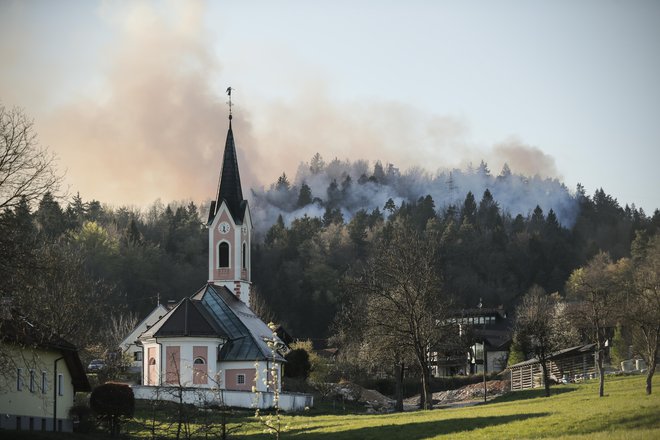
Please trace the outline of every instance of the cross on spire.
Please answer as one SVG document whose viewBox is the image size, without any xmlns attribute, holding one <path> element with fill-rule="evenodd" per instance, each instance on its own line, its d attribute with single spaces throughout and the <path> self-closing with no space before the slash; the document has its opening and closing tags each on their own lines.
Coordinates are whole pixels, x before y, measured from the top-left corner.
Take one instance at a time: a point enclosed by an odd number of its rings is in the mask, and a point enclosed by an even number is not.
<svg viewBox="0 0 660 440">
<path fill-rule="evenodd" d="M 226 93 L 228 94 L 229 99 L 227 102 L 227 103 L 229 107 L 229 120 L 233 119 L 232 118 L 232 105 L 231 96 L 233 88 L 231 86 L 226 89 Z"/>
</svg>

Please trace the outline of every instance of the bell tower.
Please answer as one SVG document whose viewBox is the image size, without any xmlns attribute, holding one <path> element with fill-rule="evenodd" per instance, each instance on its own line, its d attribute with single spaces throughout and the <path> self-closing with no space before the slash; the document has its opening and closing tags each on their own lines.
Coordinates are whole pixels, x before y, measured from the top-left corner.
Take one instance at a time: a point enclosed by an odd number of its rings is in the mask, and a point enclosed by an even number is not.
<svg viewBox="0 0 660 440">
<path fill-rule="evenodd" d="M 243 198 L 237 156 L 232 128 L 231 97 L 232 88 L 226 89 L 229 96 L 229 124 L 216 196 L 215 200 L 211 202 L 208 221 L 209 233 L 209 282 L 227 287 L 231 291 L 240 299 L 249 306 L 249 294 L 251 282 L 251 268 L 250 253 L 252 224 L 248 204 Z"/>
</svg>

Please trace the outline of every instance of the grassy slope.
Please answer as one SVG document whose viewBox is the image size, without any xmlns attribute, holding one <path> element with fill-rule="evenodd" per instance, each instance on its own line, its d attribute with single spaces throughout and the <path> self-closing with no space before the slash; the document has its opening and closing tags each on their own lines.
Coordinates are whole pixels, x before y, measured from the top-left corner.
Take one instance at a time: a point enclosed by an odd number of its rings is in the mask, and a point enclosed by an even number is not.
<svg viewBox="0 0 660 440">
<path fill-rule="evenodd" d="M 565 385 L 552 388 L 553 394 L 550 398 L 543 398 L 540 389 L 512 393 L 484 406 L 427 411 L 388 415 L 294 416 L 285 418 L 291 429 L 284 437 L 311 439 L 405 439 L 409 440 L 439 438 L 465 439 L 486 438 L 552 438 L 637 439 L 660 438 L 660 379 L 657 375 L 654 381 L 654 394 L 648 397 L 644 393 L 644 379 L 640 377 L 607 378 L 604 398 L 597 397 L 597 381 L 581 385 Z M 253 427 L 248 434 L 248 438 L 262 438 Z"/>
<path fill-rule="evenodd" d="M 660 375 L 656 375 L 654 382 L 654 395 L 646 396 L 644 392 L 644 377 L 606 378 L 606 398 L 597 398 L 597 381 L 581 385 L 568 385 L 553 387 L 551 398 L 542 398 L 542 390 L 531 390 L 512 393 L 484 406 L 382 415 L 320 415 L 324 410 L 314 409 L 307 416 L 284 416 L 283 421 L 291 426 L 282 438 L 331 440 L 340 439 L 391 439 L 414 440 L 443 438 L 462 439 L 584 438 L 589 439 L 660 439 Z M 109 439 L 101 433 L 80 435 L 0 431 L 0 439 L 58 440 L 66 438 L 83 440 Z M 273 438 L 263 434 L 263 429 L 255 422 L 250 412 L 245 412 L 241 421 L 245 425 L 232 437 L 252 440 Z M 148 432 L 142 432 L 142 438 L 148 438 Z"/>
</svg>

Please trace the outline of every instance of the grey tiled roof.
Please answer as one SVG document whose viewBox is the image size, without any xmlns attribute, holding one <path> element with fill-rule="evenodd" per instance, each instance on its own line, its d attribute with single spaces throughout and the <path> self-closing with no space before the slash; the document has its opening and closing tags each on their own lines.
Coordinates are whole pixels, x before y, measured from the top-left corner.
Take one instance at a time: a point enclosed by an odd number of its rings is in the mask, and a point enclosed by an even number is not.
<svg viewBox="0 0 660 440">
<path fill-rule="evenodd" d="M 229 338 L 228 342 L 223 348 L 220 354 L 221 360 L 260 360 L 273 358 L 271 350 L 265 341 L 272 338 L 272 332 L 264 322 L 244 303 L 237 298 L 225 287 L 209 284 L 192 298 L 199 299 L 209 313 Z M 275 358 L 281 361 L 285 360 L 276 352 Z M 277 342 L 281 343 L 278 337 Z"/>
</svg>

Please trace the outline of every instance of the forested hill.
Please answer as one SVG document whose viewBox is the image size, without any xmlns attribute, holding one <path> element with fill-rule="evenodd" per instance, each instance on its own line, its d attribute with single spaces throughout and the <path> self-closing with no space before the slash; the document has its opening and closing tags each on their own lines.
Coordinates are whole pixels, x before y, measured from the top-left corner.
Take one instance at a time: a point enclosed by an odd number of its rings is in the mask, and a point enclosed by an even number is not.
<svg viewBox="0 0 660 440">
<path fill-rule="evenodd" d="M 307 215 L 314 218 L 341 213 L 347 222 L 360 210 L 372 211 L 377 208 L 382 210 L 388 202 L 398 207 L 403 203 L 416 202 L 420 197 L 431 196 L 437 209 L 444 210 L 461 204 L 468 192 L 480 197 L 487 188 L 497 202 L 502 214 L 528 216 L 538 205 L 545 213 L 552 209 L 560 224 L 569 227 L 573 226 L 577 213 L 578 201 L 561 182 L 555 179 L 545 179 L 538 176 L 525 176 L 513 173 L 506 163 L 498 175 L 492 175 L 487 164 L 482 161 L 477 168 L 445 170 L 432 174 L 422 168 L 414 168 L 402 172 L 393 164 L 382 165 L 378 160 L 372 167 L 365 159 L 352 162 L 335 159 L 326 164 L 318 152 L 309 162 L 300 164 L 293 182 L 284 174 L 267 189 L 253 190 L 251 204 L 252 213 L 258 228 L 271 225 L 280 213 L 287 226 L 294 219 Z"/>
<path fill-rule="evenodd" d="M 253 192 L 250 204 L 258 232 L 252 252 L 255 306 L 264 317 L 282 323 L 295 338 L 324 339 L 330 335 L 333 319 L 350 291 L 342 289 L 342 278 L 368 259 L 375 245 L 391 222 L 401 222 L 409 228 L 431 232 L 439 257 L 437 268 L 446 288 L 460 305 L 475 306 L 481 297 L 487 306 L 503 305 L 509 307 L 533 284 L 561 292 L 571 271 L 602 249 L 617 258 L 627 255 L 636 232 L 655 231 L 660 227 L 660 211 L 649 217 L 642 210 L 623 205 L 600 189 L 590 196 L 579 188 L 572 194 L 559 181 L 514 175 L 506 168 L 494 177 L 484 163 L 474 170 L 458 170 L 430 175 L 415 169 L 401 174 L 393 165 L 333 161 L 325 164 L 318 154 L 309 164 L 302 164 L 292 184 L 284 174 L 268 189 Z M 98 201 L 84 201 L 77 195 L 65 201 L 46 194 L 35 207 L 25 202 L 0 213 L 0 246 L 2 250 L 0 295 L 13 297 L 28 309 L 32 305 L 40 320 L 51 317 L 51 326 L 83 347 L 95 338 L 89 327 L 105 333 L 112 318 L 132 312 L 143 317 L 157 302 L 188 296 L 207 281 L 207 235 L 204 210 L 191 202 L 164 204 L 157 202 L 145 209 L 107 206 Z"/>
<path fill-rule="evenodd" d="M 509 309 L 532 285 L 537 284 L 549 292 L 562 290 L 571 272 L 601 250 L 608 251 L 614 260 L 628 255 L 637 231 L 650 233 L 660 228 L 660 213 L 657 209 L 652 218 L 633 206 L 623 206 L 601 189 L 589 197 L 579 184 L 573 195 L 559 181 L 513 174 L 506 166 L 498 176 L 493 176 L 484 162 L 475 170 L 455 170 L 431 176 L 418 170 L 401 173 L 391 164 L 383 168 L 379 162 L 371 169 L 362 161 L 352 163 L 335 160 L 326 165 L 317 154 L 309 164 L 301 164 L 292 185 L 284 174 L 269 189 L 253 193 L 253 212 L 257 220 L 278 218 L 255 249 L 253 275 L 259 298 L 274 319 L 282 322 L 297 337 L 322 338 L 330 334 L 332 319 L 351 292 L 342 286 L 341 279 L 368 258 L 389 223 L 400 222 L 433 238 L 439 258 L 437 269 L 446 290 L 455 298 L 457 306 L 476 307 L 481 297 L 487 306 L 502 305 Z"/>
</svg>

